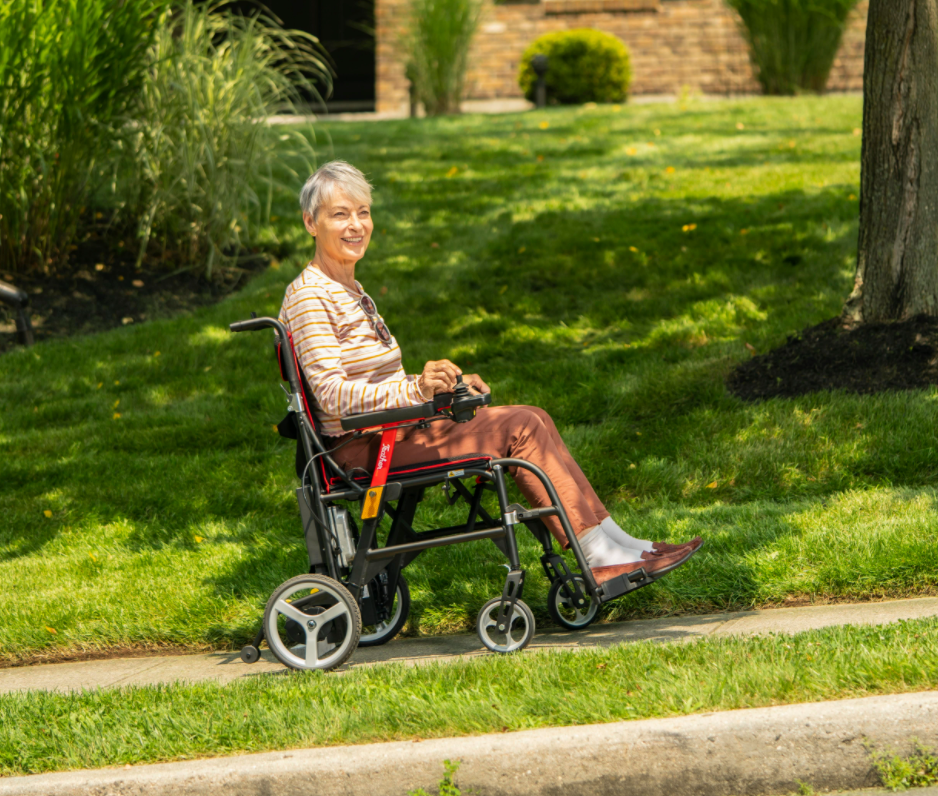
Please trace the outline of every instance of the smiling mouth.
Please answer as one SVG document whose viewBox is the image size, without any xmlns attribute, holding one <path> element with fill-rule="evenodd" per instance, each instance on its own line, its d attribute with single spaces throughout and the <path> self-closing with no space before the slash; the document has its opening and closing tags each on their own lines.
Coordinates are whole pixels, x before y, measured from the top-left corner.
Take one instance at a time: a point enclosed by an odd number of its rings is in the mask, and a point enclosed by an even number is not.
<svg viewBox="0 0 938 796">
<path fill-rule="evenodd" d="M 344 242 L 352 244 L 357 244 L 362 242 L 363 238 L 364 237 L 360 236 L 355 238 L 341 238 Z"/>
</svg>

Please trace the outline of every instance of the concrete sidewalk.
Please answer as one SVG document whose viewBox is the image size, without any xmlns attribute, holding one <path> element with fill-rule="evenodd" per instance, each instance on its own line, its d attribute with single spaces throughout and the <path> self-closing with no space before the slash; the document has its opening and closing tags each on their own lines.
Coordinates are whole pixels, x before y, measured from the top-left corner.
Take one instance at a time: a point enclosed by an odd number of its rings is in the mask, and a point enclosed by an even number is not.
<svg viewBox="0 0 938 796">
<path fill-rule="evenodd" d="M 554 630 L 538 632 L 528 649 L 533 651 L 586 649 L 640 641 L 681 642 L 702 638 L 774 633 L 789 633 L 840 625 L 883 624 L 938 615 L 938 597 L 905 600 L 807 607 L 679 617 L 595 625 L 583 631 L 573 632 Z M 252 665 L 242 663 L 237 652 L 98 660 L 0 669 L 0 694 L 32 689 L 65 691 L 88 688 L 213 680 L 224 683 L 243 677 L 286 671 L 268 651 L 264 651 L 262 660 Z M 447 662 L 477 655 L 489 655 L 474 634 L 424 638 L 400 639 L 380 647 L 358 649 L 347 668 L 393 662 L 415 665 L 427 662 Z"/>
<path fill-rule="evenodd" d="M 110 769 L 79 771 L 0 779 L 0 796 L 219 796 L 261 796 L 346 796 L 350 795 L 404 796 L 421 787 L 434 793 L 446 759 L 461 762 L 456 781 L 462 793 L 486 796 L 759 796 L 796 793 L 801 782 L 818 791 L 853 789 L 880 785 L 869 754 L 874 750 L 909 754 L 914 737 L 930 749 L 938 745 L 938 693 L 920 693 L 732 711 L 658 719 L 545 729 L 464 737 L 284 751 Z"/>
</svg>

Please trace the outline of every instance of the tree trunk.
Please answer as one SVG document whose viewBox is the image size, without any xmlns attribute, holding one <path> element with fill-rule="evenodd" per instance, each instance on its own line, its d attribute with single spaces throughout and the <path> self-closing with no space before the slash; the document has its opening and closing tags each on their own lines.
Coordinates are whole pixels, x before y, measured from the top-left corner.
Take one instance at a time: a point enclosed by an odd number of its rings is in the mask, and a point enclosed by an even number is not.
<svg viewBox="0 0 938 796">
<path fill-rule="evenodd" d="M 844 319 L 854 323 L 905 319 L 923 313 L 938 316 L 938 0 L 871 0 L 868 13 L 864 73 L 864 96 L 859 237 L 855 286 L 844 307 Z"/>
</svg>

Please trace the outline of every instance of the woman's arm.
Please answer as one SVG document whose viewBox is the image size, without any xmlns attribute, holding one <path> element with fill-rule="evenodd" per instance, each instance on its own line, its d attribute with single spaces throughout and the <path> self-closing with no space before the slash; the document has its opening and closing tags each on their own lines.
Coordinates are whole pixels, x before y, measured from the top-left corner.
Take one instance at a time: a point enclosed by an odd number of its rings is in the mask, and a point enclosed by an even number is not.
<svg viewBox="0 0 938 796">
<path fill-rule="evenodd" d="M 340 417 L 386 409 L 418 405 L 432 398 L 432 393 L 422 394 L 416 377 L 405 375 L 398 365 L 398 373 L 377 383 L 350 379 L 342 364 L 342 349 L 337 336 L 336 315 L 327 298 L 311 292 L 289 304 L 285 304 L 283 314 L 293 337 L 294 348 L 317 402 L 327 416 Z"/>
</svg>

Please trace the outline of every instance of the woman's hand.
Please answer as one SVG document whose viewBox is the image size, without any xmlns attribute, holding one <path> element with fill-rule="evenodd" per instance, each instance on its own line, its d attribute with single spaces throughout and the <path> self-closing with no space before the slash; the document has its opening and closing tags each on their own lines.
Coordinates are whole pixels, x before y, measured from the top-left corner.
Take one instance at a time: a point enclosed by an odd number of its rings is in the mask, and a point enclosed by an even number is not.
<svg viewBox="0 0 938 796">
<path fill-rule="evenodd" d="M 478 374 L 463 374 L 463 381 L 470 387 L 470 391 L 476 394 L 490 393 L 491 391 L 490 387 L 484 382 Z"/>
<path fill-rule="evenodd" d="M 422 395 L 435 395 L 441 393 L 449 393 L 455 390 L 457 376 L 462 375 L 463 381 L 473 394 L 487 393 L 491 391 L 488 385 L 482 380 L 478 374 L 464 374 L 458 366 L 448 360 L 440 360 L 427 362 L 422 373 L 418 378 L 418 386 Z"/>
<path fill-rule="evenodd" d="M 449 360 L 427 361 L 422 374 L 418 378 L 418 384 L 421 394 L 425 396 L 453 392 L 456 384 L 456 377 L 462 374 L 461 369 Z"/>
</svg>

